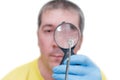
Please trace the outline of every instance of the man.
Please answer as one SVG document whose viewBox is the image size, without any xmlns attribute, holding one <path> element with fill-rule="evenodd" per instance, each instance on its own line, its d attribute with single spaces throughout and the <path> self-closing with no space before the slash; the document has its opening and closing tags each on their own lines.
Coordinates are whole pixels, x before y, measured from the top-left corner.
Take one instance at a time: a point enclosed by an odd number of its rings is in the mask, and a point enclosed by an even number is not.
<svg viewBox="0 0 120 80">
<path fill-rule="evenodd" d="M 34 61 L 17 68 L 5 77 L 3 80 L 65 80 L 66 62 L 67 61 L 62 62 L 64 63 L 60 65 L 64 55 L 62 51 L 57 45 L 54 40 L 54 35 L 53 35 L 56 28 L 56 27 L 64 21 L 70 23 L 74 25 L 80 30 L 81 36 L 79 41 L 74 50 L 75 55 L 72 55 L 71 58 L 69 71 L 68 76 L 68 80 L 105 80 L 104 76 L 101 72 L 99 68 L 89 59 L 86 56 L 82 55 L 78 55 L 76 54 L 79 49 L 80 49 L 82 41 L 84 24 L 84 18 L 83 14 L 81 10 L 78 6 L 71 2 L 66 0 L 53 0 L 44 5 L 40 12 L 38 19 L 38 29 L 37 33 L 38 37 L 38 44 L 40 49 L 41 55 L 39 59 L 34 60 Z"/>
</svg>

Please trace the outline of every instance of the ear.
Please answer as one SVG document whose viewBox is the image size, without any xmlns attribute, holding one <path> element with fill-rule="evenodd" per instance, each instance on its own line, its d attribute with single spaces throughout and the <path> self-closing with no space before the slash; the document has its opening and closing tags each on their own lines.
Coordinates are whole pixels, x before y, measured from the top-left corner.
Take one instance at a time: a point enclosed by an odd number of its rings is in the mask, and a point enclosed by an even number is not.
<svg viewBox="0 0 120 80">
<path fill-rule="evenodd" d="M 37 36 L 38 44 L 39 47 L 39 27 L 36 32 Z"/>
<path fill-rule="evenodd" d="M 37 28 L 36 34 L 37 32 L 37 37 L 39 37 L 39 30 Z"/>
</svg>

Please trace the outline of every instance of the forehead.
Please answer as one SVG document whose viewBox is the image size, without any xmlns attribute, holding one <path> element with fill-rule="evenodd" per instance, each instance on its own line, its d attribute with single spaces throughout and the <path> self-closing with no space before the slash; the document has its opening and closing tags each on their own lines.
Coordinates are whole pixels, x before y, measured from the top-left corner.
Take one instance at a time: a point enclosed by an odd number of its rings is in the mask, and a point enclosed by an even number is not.
<svg viewBox="0 0 120 80">
<path fill-rule="evenodd" d="M 78 12 L 74 10 L 70 10 L 58 9 L 53 9 L 51 10 L 45 10 L 42 15 L 41 20 L 41 24 L 48 24 L 46 23 L 51 24 L 58 25 L 62 22 L 64 21 L 67 22 L 74 24 L 77 28 L 79 25 L 79 16 Z"/>
</svg>

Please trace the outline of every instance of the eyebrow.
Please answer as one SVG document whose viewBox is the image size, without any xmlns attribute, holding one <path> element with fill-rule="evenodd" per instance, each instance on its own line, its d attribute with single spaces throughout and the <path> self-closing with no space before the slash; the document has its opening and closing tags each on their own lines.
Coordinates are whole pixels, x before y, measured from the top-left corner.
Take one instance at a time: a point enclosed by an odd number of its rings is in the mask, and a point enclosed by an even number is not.
<svg viewBox="0 0 120 80">
<path fill-rule="evenodd" d="M 51 24 L 46 24 L 42 26 L 44 27 L 42 28 L 49 27 L 53 27 L 53 25 Z"/>
</svg>

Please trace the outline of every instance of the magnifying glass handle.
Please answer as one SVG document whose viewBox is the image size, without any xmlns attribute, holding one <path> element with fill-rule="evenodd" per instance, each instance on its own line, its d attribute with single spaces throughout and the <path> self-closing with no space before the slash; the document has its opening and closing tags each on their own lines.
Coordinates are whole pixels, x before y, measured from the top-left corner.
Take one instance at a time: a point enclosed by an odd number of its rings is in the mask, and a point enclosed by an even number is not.
<svg viewBox="0 0 120 80">
<path fill-rule="evenodd" d="M 63 63 L 69 56 L 69 49 L 67 49 L 61 48 L 64 53 L 64 54 L 63 58 L 60 64 L 64 64 Z M 74 46 L 72 49 L 71 47 L 71 56 L 74 55 L 74 51 L 73 53 Z"/>
</svg>

